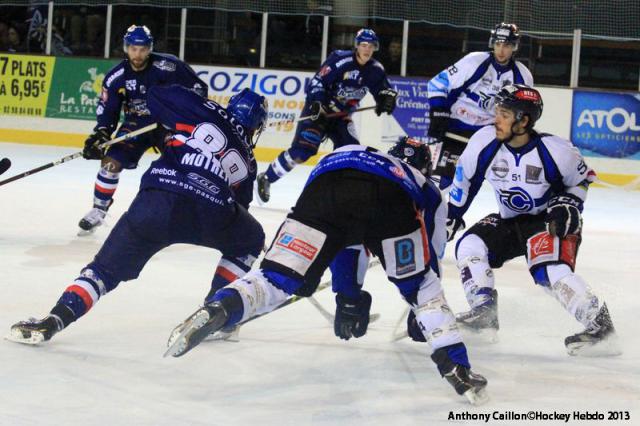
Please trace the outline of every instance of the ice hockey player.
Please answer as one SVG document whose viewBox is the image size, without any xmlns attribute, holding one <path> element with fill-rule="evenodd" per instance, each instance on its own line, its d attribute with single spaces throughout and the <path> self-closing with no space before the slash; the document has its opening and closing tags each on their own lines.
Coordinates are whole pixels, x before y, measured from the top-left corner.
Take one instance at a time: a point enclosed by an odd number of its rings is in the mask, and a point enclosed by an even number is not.
<svg viewBox="0 0 640 426">
<path fill-rule="evenodd" d="M 146 100 L 149 89 L 153 86 L 178 84 L 194 90 L 202 96 L 207 96 L 207 86 L 188 65 L 171 55 L 153 52 L 153 38 L 147 26 L 134 26 L 129 27 L 124 37 L 124 51 L 127 57 L 107 73 L 104 79 L 100 100 L 96 109 L 97 123 L 92 134 L 86 139 L 83 154 L 84 159 L 101 159 L 101 166 L 97 175 L 94 190 L 93 208 L 79 221 L 80 230 L 78 235 L 86 235 L 95 231 L 96 227 L 102 224 L 108 210 L 112 203 L 122 170 L 136 168 L 139 160 L 146 150 L 160 143 L 157 132 L 143 134 L 124 143 L 111 146 L 106 153 L 96 146 L 109 140 L 116 128 L 120 119 L 121 110 L 124 105 L 124 121 L 117 131 L 116 137 L 153 123 Z"/>
<path fill-rule="evenodd" d="M 264 246 L 264 235 L 261 225 L 246 210 L 252 197 L 257 168 L 253 153 L 253 148 L 266 122 L 268 110 L 265 98 L 247 89 L 231 97 L 227 109 L 181 86 L 149 87 L 147 101 L 154 118 L 170 131 L 161 157 L 153 162 L 142 178 L 139 192 L 126 213 L 122 216 L 91 263 L 82 269 L 79 275 L 65 290 L 46 318 L 20 322 L 12 326 L 8 339 L 22 343 L 35 344 L 45 341 L 87 313 L 100 298 L 113 290 L 122 282 L 136 279 L 149 259 L 162 249 L 176 243 L 191 244 L 217 249 L 223 252 L 211 285 L 211 294 L 248 272 Z"/>
<path fill-rule="evenodd" d="M 309 296 L 315 291 L 323 273 L 339 251 L 348 245 L 363 244 L 377 256 L 385 267 L 388 278 L 395 284 L 415 312 L 421 328 L 434 351 L 431 357 L 441 373 L 460 395 L 464 395 L 473 403 L 483 401 L 486 396 L 483 391 L 487 383 L 485 378 L 471 372 L 466 350 L 454 317 L 447 304 L 439 278 L 438 264 L 428 235 L 436 229 L 444 229 L 446 218 L 445 207 L 438 189 L 426 178 L 431 164 L 429 151 L 425 144 L 408 142 L 404 138 L 386 154 L 362 145 L 350 145 L 340 148 L 323 158 L 313 170 L 295 206 L 279 229 L 258 270 L 251 272 L 215 293 L 203 307 L 174 329 L 169 339 L 167 354 L 180 357 L 193 348 L 210 333 L 272 310 L 292 295 Z M 338 294 L 337 299 L 335 330 L 337 335 L 345 338 L 363 336 L 367 330 L 371 297 L 366 291 L 358 290 L 353 294 Z"/>
<path fill-rule="evenodd" d="M 533 127 L 542 114 L 543 104 L 540 92 L 524 85 L 510 85 L 504 87 L 495 98 L 496 112 L 495 125 L 487 126 L 474 134 L 459 159 L 449 199 L 448 217 L 449 239 L 452 240 L 456 231 L 464 227 L 463 217 L 484 181 L 488 181 L 495 191 L 499 212 L 485 217 L 470 228 L 457 242 L 455 254 L 465 294 L 471 310 L 458 316 L 459 323 L 473 330 L 498 329 L 497 293 L 494 287 L 493 269 L 501 267 L 505 261 L 524 255 L 534 281 L 559 301 L 562 306 L 586 328 L 583 332 L 567 337 L 564 342 L 570 355 L 586 354 L 616 333 L 605 303 L 601 303 L 584 280 L 574 272 L 578 248 L 581 241 L 582 219 L 581 214 L 589 185 L 595 178 L 595 173 L 586 164 L 579 151 L 570 141 L 548 134 L 536 132 Z M 599 350 L 608 348 L 600 345 Z"/>
<path fill-rule="evenodd" d="M 517 26 L 513 24 L 500 23 L 492 30 L 489 41 L 490 52 L 472 52 L 438 74 L 428 82 L 429 112 L 430 121 L 428 135 L 443 143 L 439 147 L 438 159 L 433 173 L 440 177 L 440 189 L 446 189 L 451 185 L 457 159 L 465 147 L 465 143 L 444 135 L 449 133 L 467 138 L 482 127 L 494 123 L 494 96 L 502 87 L 512 84 L 525 84 L 533 87 L 533 78 L 527 67 L 520 62 L 513 59 L 513 55 L 518 49 L 520 34 Z"/>
<path fill-rule="evenodd" d="M 270 200 L 270 186 L 289 172 L 297 165 L 305 162 L 318 151 L 320 144 L 328 137 L 336 148 L 350 144 L 359 144 L 354 125 L 348 113 L 358 108 L 359 103 L 369 91 L 376 101 L 376 115 L 384 113 L 391 114 L 395 107 L 397 93 L 390 88 L 383 65 L 373 58 L 373 53 L 379 49 L 379 39 L 372 29 L 361 29 L 355 35 L 355 50 L 337 50 L 332 52 L 306 88 L 306 99 L 301 115 L 313 117 L 298 123 L 291 147 L 278 155 L 265 172 L 258 175 L 257 190 L 260 200 L 265 203 Z M 347 112 L 343 116 L 328 118 L 325 114 Z"/>
</svg>

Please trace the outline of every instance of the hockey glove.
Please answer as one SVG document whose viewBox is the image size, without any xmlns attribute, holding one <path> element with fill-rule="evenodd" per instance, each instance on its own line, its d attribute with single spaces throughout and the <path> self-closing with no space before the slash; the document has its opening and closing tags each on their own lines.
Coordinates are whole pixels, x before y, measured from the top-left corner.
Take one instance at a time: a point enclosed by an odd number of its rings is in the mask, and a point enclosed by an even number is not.
<svg viewBox="0 0 640 426">
<path fill-rule="evenodd" d="M 454 238 L 458 230 L 464 230 L 466 226 L 465 222 L 462 218 L 458 218 L 448 217 L 446 221 L 447 235 L 447 242 L 451 242 Z"/>
<path fill-rule="evenodd" d="M 369 322 L 369 314 L 372 301 L 371 296 L 368 292 L 361 290 L 359 298 L 355 299 L 348 298 L 339 294 L 336 295 L 336 313 L 334 321 L 334 331 L 336 336 L 347 341 L 352 337 L 359 338 L 366 334 Z"/>
<path fill-rule="evenodd" d="M 308 111 L 309 111 L 309 119 L 317 123 L 322 124 L 326 121 L 326 115 L 327 111 L 326 110 L 320 101 L 315 101 L 310 104 Z"/>
<path fill-rule="evenodd" d="M 98 128 L 86 139 L 83 151 L 82 152 L 83 158 L 90 160 L 94 159 L 99 160 L 104 158 L 106 152 L 106 148 L 99 147 L 99 145 L 109 141 L 111 139 L 109 131 L 105 128 Z"/>
<path fill-rule="evenodd" d="M 431 107 L 429 113 L 429 118 L 430 122 L 428 132 L 428 136 L 434 138 L 438 139 L 442 139 L 449 127 L 450 116 L 450 112 L 448 109 L 440 107 Z"/>
<path fill-rule="evenodd" d="M 376 106 L 375 113 L 379 116 L 383 113 L 391 114 L 395 108 L 396 104 L 397 92 L 391 89 L 383 89 L 378 93 Z"/>
<path fill-rule="evenodd" d="M 570 234 L 575 234 L 580 232 L 582 225 L 582 220 L 580 211 L 582 207 L 583 201 L 575 195 L 569 194 L 559 194 L 550 199 L 547 207 L 547 211 L 545 219 L 547 230 L 551 235 L 563 238 Z"/>
</svg>

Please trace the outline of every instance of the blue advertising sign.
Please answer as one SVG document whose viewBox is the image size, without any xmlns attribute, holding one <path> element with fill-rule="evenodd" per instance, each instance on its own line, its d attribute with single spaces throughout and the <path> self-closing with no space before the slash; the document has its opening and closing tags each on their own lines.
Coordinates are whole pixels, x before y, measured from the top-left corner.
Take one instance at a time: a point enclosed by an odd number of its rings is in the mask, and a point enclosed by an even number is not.
<svg viewBox="0 0 640 426">
<path fill-rule="evenodd" d="M 398 93 L 398 97 L 396 107 L 392 115 L 395 120 L 404 132 L 408 136 L 421 140 L 428 141 L 427 132 L 429 124 L 429 110 L 427 86 L 428 80 L 422 79 L 395 77 L 389 77 L 390 84 Z"/>
<path fill-rule="evenodd" d="M 574 91 L 573 96 L 572 122 L 571 129 L 571 140 L 587 155 L 603 156 L 617 158 L 627 158 L 640 159 L 640 95 L 598 92 Z"/>
</svg>

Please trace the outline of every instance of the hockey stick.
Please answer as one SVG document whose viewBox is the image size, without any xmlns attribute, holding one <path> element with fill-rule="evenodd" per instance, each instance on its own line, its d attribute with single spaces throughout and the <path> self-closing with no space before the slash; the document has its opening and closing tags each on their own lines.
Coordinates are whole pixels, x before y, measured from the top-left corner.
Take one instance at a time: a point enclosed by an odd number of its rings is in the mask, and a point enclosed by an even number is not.
<svg viewBox="0 0 640 426">
<path fill-rule="evenodd" d="M 11 166 L 11 161 L 7 158 L 2 158 L 4 159 L 0 160 L 0 175 L 7 171 Z"/>
<path fill-rule="evenodd" d="M 327 118 L 334 118 L 343 117 L 349 115 L 353 113 L 361 112 L 374 109 L 377 107 L 375 106 L 371 106 L 369 107 L 365 107 L 361 108 L 351 111 L 345 111 L 329 113 L 324 115 Z M 279 121 L 270 123 L 268 123 L 267 127 L 272 127 L 282 125 L 289 123 L 296 123 L 302 121 L 308 120 L 313 118 L 315 116 L 310 115 L 306 116 L 303 116 L 296 119 L 292 119 Z"/>
<path fill-rule="evenodd" d="M 468 143 L 470 138 L 465 137 L 454 133 L 449 132 L 445 132 L 444 136 L 445 136 L 451 139 L 464 143 Z"/>
<path fill-rule="evenodd" d="M 45 170 L 72 160 L 82 156 L 82 150 L 73 154 L 64 157 L 58 160 L 27 171 L 0 182 L 0 186 L 20 179 Z M 114 144 L 128 140 L 139 135 L 154 130 L 157 126 L 156 122 L 153 124 L 146 126 L 109 141 L 100 145 L 99 148 L 105 148 Z"/>
</svg>

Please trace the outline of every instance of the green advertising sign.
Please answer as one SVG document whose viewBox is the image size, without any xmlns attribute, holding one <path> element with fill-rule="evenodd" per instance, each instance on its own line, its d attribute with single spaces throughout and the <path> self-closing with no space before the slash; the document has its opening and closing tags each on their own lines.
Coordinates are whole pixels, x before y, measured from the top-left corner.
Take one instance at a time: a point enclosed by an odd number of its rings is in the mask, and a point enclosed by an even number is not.
<svg viewBox="0 0 640 426">
<path fill-rule="evenodd" d="M 95 112 L 101 92 L 102 84 L 105 74 L 118 62 L 113 60 L 82 59 L 59 57 L 56 60 L 51 87 L 48 99 L 46 117 L 57 118 L 95 120 Z"/>
</svg>

